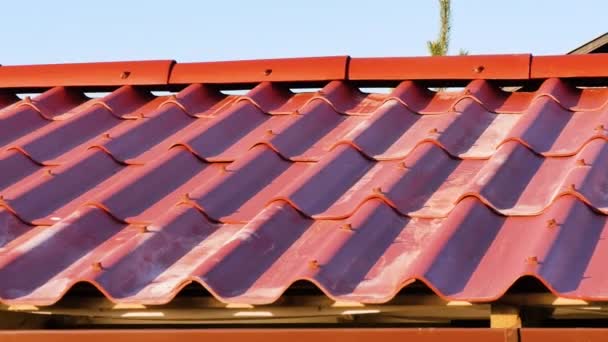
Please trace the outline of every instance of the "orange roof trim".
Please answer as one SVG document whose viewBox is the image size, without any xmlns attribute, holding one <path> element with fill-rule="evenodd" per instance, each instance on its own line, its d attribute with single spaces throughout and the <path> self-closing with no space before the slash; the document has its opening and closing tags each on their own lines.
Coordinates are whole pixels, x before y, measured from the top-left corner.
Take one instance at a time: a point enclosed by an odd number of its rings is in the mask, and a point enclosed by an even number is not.
<svg viewBox="0 0 608 342">
<path fill-rule="evenodd" d="M 169 83 L 174 84 L 205 83 L 256 83 L 266 81 L 278 82 L 287 81 L 319 81 L 342 80 L 347 77 L 346 73 L 349 56 L 338 56 L 336 57 L 321 57 L 253 60 L 218 62 L 182 63 L 176 64 L 170 76 Z"/>
<path fill-rule="evenodd" d="M 532 59 L 531 68 L 531 78 L 538 79 L 560 77 L 558 78 L 599 77 L 608 77 L 608 53 L 597 53 L 599 54 L 585 55 L 549 56 L 537 56 Z"/>
<path fill-rule="evenodd" d="M 57 64 L 36 65 L 0 66 L 0 87 L 5 88 L 40 87 L 71 86 L 111 86 L 134 85 L 154 85 L 167 84 L 172 66 L 176 61 L 170 60 L 152 60 L 148 61 L 107 62 L 89 63 Z"/>
<path fill-rule="evenodd" d="M 408 57 L 386 58 L 351 58 L 348 76 L 350 80 L 427 80 L 482 79 L 527 79 L 529 75 L 529 70 L 531 55 L 527 54 L 514 55 L 445 56 L 433 57 Z"/>
<path fill-rule="evenodd" d="M 517 80 L 548 78 L 595 78 L 608 76 L 608 54 L 549 56 L 535 56 L 528 54 L 492 55 L 425 57 L 356 58 L 346 56 L 250 60 L 219 62 L 179 63 L 169 60 L 59 64 L 37 65 L 0 66 L 0 88 L 26 88 L 64 86 L 168 85 L 175 84 L 206 83 L 224 84 L 257 83 L 265 81 L 302 83 L 335 80 L 374 81 L 419 80 L 470 80 L 474 79 Z"/>
</svg>

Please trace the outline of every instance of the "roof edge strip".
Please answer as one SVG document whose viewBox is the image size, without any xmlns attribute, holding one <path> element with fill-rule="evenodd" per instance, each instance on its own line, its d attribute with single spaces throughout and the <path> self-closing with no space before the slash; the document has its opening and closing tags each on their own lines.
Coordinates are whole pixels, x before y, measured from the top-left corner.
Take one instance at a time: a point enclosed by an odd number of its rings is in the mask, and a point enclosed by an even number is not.
<svg viewBox="0 0 608 342">
<path fill-rule="evenodd" d="M 419 57 L 360 58 L 352 58 L 350 62 L 349 79 L 362 81 L 385 80 L 468 80 L 477 79 L 500 80 L 521 80 L 529 78 L 530 54 L 514 54 L 510 55 L 477 55 L 455 56 Z"/>
<path fill-rule="evenodd" d="M 182 63 L 176 64 L 169 80 L 169 84 L 185 84 L 196 83 L 219 84 L 238 84 L 257 83 L 266 81 L 275 82 L 314 82 L 338 80 L 342 80 L 346 78 L 347 63 L 350 56 L 333 56 L 331 57 L 318 57 L 250 60 L 216 62 Z"/>
<path fill-rule="evenodd" d="M 531 63 L 531 73 L 530 78 L 534 79 L 557 78 L 597 78 L 608 77 L 608 53 L 595 53 L 597 54 L 577 55 L 564 55 L 542 56 L 533 56 Z"/>
<path fill-rule="evenodd" d="M 151 85 L 166 84 L 170 76 L 171 67 L 176 62 L 172 60 L 150 60 L 148 61 L 133 61 L 86 63 L 49 64 L 39 65 L 26 65 L 4 66 L 0 67 L 0 88 L 39 88 L 61 86 L 112 86 L 135 85 Z"/>
<path fill-rule="evenodd" d="M 254 84 L 266 81 L 298 84 L 320 84 L 334 80 L 347 80 L 362 84 L 378 82 L 382 84 L 407 80 L 460 84 L 475 79 L 495 80 L 503 83 L 511 81 L 531 81 L 549 78 L 557 78 L 602 80 L 608 76 L 608 54 L 535 56 L 528 54 L 482 55 L 425 57 L 396 57 L 354 58 L 343 56 L 248 60 L 215 62 L 180 63 L 170 60 L 135 61 L 33 65 L 0 66 L 0 88 L 29 89 L 41 89 L 59 86 L 84 87 L 112 87 L 128 85 L 173 87 L 193 83 L 217 84 L 227 88 Z"/>
</svg>

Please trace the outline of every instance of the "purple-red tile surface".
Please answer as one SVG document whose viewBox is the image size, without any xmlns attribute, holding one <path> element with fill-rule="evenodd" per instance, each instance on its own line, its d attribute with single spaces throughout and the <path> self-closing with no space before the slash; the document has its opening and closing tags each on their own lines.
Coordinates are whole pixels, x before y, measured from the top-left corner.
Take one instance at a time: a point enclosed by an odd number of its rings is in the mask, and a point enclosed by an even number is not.
<svg viewBox="0 0 608 342">
<path fill-rule="evenodd" d="M 484 79 L 473 80 L 462 90 L 433 92 L 417 81 L 403 81 L 388 94 L 365 93 L 347 80 L 328 81 L 320 91 L 293 93 L 285 83 L 262 82 L 240 95 L 226 95 L 210 85 L 190 84 L 174 95 L 156 96 L 144 88 L 125 85 L 100 98 L 92 99 L 76 88 L 53 87 L 36 96 L 20 99 L 8 91 L 0 93 L 0 303 L 48 305 L 58 301 L 76 282 L 90 282 L 114 302 L 153 304 L 168 303 L 187 283 L 198 282 L 222 302 L 261 304 L 274 302 L 297 280 L 311 281 L 332 299 L 368 303 L 384 303 L 417 279 L 444 298 L 479 302 L 495 300 L 522 276 L 534 276 L 558 296 L 608 301 L 608 272 L 603 268 L 608 260 L 608 92 L 605 88 L 575 88 L 564 79 L 548 78 L 535 91 L 506 92 Z M 187 79 L 186 67 L 180 77 Z"/>
</svg>

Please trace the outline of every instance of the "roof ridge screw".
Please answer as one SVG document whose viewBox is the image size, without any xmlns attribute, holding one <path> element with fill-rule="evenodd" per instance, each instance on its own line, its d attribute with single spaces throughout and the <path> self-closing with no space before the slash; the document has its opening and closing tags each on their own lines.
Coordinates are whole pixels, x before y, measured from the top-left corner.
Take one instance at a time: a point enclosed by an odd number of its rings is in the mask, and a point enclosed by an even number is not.
<svg viewBox="0 0 608 342">
<path fill-rule="evenodd" d="M 484 71 L 485 67 L 482 65 L 480 65 L 476 67 L 472 70 L 476 73 L 480 73 Z"/>
<path fill-rule="evenodd" d="M 575 184 L 572 183 L 567 186 L 567 190 L 572 191 L 576 191 L 576 189 Z"/>
<path fill-rule="evenodd" d="M 381 194 L 383 194 L 382 188 L 379 186 L 377 187 L 375 187 L 372 189 L 374 193 Z"/>
<path fill-rule="evenodd" d="M 267 76 L 271 75 L 273 71 L 272 69 L 265 69 L 264 71 L 264 75 Z"/>
<path fill-rule="evenodd" d="M 140 225 L 142 226 L 138 226 L 138 229 L 140 233 L 146 233 L 151 232 L 148 228 L 148 226 L 146 225 Z"/>
<path fill-rule="evenodd" d="M 104 139 L 111 139 L 112 137 L 110 133 L 108 132 L 105 133 L 103 133 L 102 136 Z"/>
<path fill-rule="evenodd" d="M 54 176 L 55 174 L 52 169 L 51 170 L 50 168 L 46 170 L 46 174 L 50 176 Z"/>
<path fill-rule="evenodd" d="M 605 126 L 602 124 L 597 125 L 594 129 L 596 131 L 605 131 Z"/>
<path fill-rule="evenodd" d="M 550 228 L 556 228 L 558 226 L 558 222 L 553 218 L 547 221 L 547 227 Z"/>
<path fill-rule="evenodd" d="M 120 74 L 120 78 L 122 79 L 126 79 L 130 76 L 131 72 L 129 71 L 124 71 Z"/>
<path fill-rule="evenodd" d="M 437 128 L 433 128 L 429 130 L 428 133 L 431 134 L 435 134 L 439 133 L 439 130 Z"/>
<path fill-rule="evenodd" d="M 267 135 L 275 135 L 275 132 L 271 129 L 267 129 L 266 132 Z"/>
<path fill-rule="evenodd" d="M 576 160 L 576 165 L 579 166 L 590 166 L 590 164 L 586 163 L 585 159 L 583 158 Z"/>
<path fill-rule="evenodd" d="M 31 96 L 25 96 L 23 100 L 26 103 L 30 103 L 30 104 L 32 103 L 32 99 Z"/>
<path fill-rule="evenodd" d="M 191 199 L 190 194 L 186 192 L 183 196 L 183 200 L 187 202 L 191 201 Z"/>
</svg>

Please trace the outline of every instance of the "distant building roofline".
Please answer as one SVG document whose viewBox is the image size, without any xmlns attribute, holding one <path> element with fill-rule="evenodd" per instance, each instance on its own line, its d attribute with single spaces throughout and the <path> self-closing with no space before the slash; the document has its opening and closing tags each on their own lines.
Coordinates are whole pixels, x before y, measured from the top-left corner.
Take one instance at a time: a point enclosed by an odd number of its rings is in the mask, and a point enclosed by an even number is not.
<svg viewBox="0 0 608 342">
<path fill-rule="evenodd" d="M 608 32 L 607 32 L 582 45 L 571 51 L 567 54 L 581 54 L 600 53 L 604 53 L 608 52 Z"/>
</svg>

